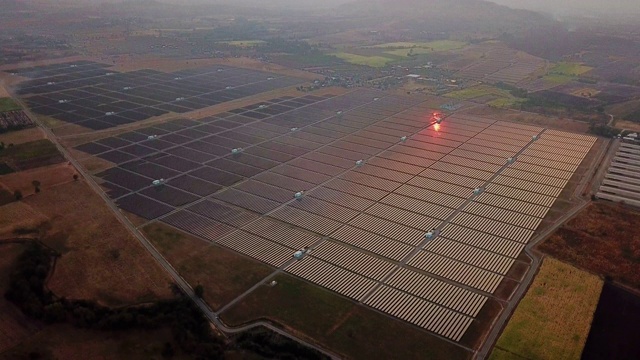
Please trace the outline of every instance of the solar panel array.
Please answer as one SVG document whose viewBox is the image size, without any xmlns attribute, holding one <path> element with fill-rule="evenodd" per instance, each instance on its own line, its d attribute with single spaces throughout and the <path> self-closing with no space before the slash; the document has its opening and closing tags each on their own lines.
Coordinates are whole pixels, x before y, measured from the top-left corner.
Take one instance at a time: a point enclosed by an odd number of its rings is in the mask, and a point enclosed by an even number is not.
<svg viewBox="0 0 640 360">
<path fill-rule="evenodd" d="M 101 130 L 132 123 L 171 112 L 183 113 L 272 90 L 301 83 L 299 79 L 271 74 L 258 71 L 221 66 L 182 70 L 168 73 L 147 69 L 129 72 L 119 72 L 109 69 L 109 65 L 84 61 L 10 70 L 6 71 L 31 79 L 20 84 L 19 95 L 33 95 L 25 99 L 35 113 L 48 116 L 71 124 L 75 124 L 94 130 Z M 248 115 L 261 119 L 268 117 L 272 113 L 256 111 Z"/>
<path fill-rule="evenodd" d="M 610 166 L 597 194 L 598 198 L 605 199 L 617 202 L 624 202 L 631 205 L 640 206 L 640 145 L 636 142 L 621 142 L 619 145 L 615 155 L 612 160 Z"/>
<path fill-rule="evenodd" d="M 239 252 L 447 338 L 458 342 L 509 270 L 592 145 L 595 138 L 472 116 L 454 114 L 438 125 L 430 122 L 430 108 L 417 99 L 358 89 L 342 96 L 319 98 L 308 96 L 284 101 L 300 102 L 299 108 L 258 120 L 244 116 L 245 108 L 201 121 L 185 120 L 164 125 L 165 133 L 150 141 L 144 134 L 127 134 L 78 147 L 90 153 L 96 144 L 106 147 L 94 152 L 99 156 L 130 146 L 127 141 L 141 146 L 166 141 L 175 145 L 137 153 L 127 152 L 131 157 L 115 161 L 119 166 L 98 175 L 120 207 L 151 220 L 156 219 Z M 218 134 L 201 135 L 207 142 L 193 137 L 202 125 L 222 128 Z M 292 259 L 293 252 L 308 247 L 307 255 L 300 260 Z M 434 228 L 438 236 L 428 241 L 423 235 Z M 150 185 L 155 177 L 167 180 L 163 186 Z M 189 138 L 176 145 L 177 135 Z M 295 192 L 303 192 L 300 199 L 294 199 Z"/>
</svg>

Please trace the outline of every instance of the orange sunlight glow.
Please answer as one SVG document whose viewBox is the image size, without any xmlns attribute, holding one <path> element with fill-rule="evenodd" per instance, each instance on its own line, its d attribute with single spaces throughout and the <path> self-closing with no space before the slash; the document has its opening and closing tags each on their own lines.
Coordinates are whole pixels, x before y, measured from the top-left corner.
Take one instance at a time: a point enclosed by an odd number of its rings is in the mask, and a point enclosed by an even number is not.
<svg viewBox="0 0 640 360">
<path fill-rule="evenodd" d="M 437 132 L 439 132 L 440 128 L 441 125 L 437 123 L 435 123 L 434 126 L 434 130 Z"/>
</svg>

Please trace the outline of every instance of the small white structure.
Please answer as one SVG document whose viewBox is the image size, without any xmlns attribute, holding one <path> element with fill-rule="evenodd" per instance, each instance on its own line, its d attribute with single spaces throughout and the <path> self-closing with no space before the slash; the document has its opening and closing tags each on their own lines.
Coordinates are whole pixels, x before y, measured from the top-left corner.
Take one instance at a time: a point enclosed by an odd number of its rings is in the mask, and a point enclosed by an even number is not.
<svg viewBox="0 0 640 360">
<path fill-rule="evenodd" d="M 304 191 L 299 191 L 294 194 L 294 198 L 297 200 L 302 200 L 303 194 L 304 196 Z"/>
<path fill-rule="evenodd" d="M 402 136 L 400 140 L 402 141 L 400 142 L 406 142 L 408 138 L 407 136 Z"/>
<path fill-rule="evenodd" d="M 442 117 L 440 116 L 435 116 L 435 119 L 437 124 L 441 124 L 442 121 Z"/>
<path fill-rule="evenodd" d="M 178 97 L 174 100 L 177 101 L 181 101 L 186 99 L 183 97 Z"/>
<path fill-rule="evenodd" d="M 116 73 L 111 72 L 107 72 L 106 74 L 105 72 L 105 76 L 111 76 L 115 74 Z"/>
<path fill-rule="evenodd" d="M 364 160 L 360 159 L 361 160 L 357 160 L 355 164 L 356 164 L 356 166 L 360 167 L 364 164 Z"/>
<path fill-rule="evenodd" d="M 174 80 L 182 80 L 182 77 L 175 77 Z"/>
<path fill-rule="evenodd" d="M 514 157 L 510 157 L 507 159 L 507 163 L 509 164 L 513 164 L 516 160 Z"/>
<path fill-rule="evenodd" d="M 273 287 L 273 286 L 277 285 L 277 281 L 273 280 L 269 283 L 269 286 Z"/>
<path fill-rule="evenodd" d="M 299 260 L 303 258 L 307 253 L 308 252 L 308 248 L 306 247 L 304 248 L 299 250 L 295 252 L 294 251 L 293 258 L 296 258 L 294 259 Z"/>
<path fill-rule="evenodd" d="M 165 183 L 165 179 L 161 178 L 162 179 L 153 180 L 152 185 L 155 186 L 159 186 L 164 184 Z"/>
<path fill-rule="evenodd" d="M 299 130 L 299 128 L 295 127 L 294 127 L 289 130 L 292 132 L 294 132 Z"/>
<path fill-rule="evenodd" d="M 218 67 L 217 72 L 222 72 L 225 70 L 221 68 L 219 68 Z"/>
<path fill-rule="evenodd" d="M 433 240 L 436 236 L 436 229 L 432 229 L 425 234 L 424 233 L 424 238 L 428 240 Z"/>
<path fill-rule="evenodd" d="M 264 104 L 262 104 L 257 108 L 262 109 L 269 107 L 268 106 Z"/>
<path fill-rule="evenodd" d="M 343 111 L 339 110 L 341 111 L 337 111 L 336 113 L 339 117 L 340 116 L 343 114 Z"/>
<path fill-rule="evenodd" d="M 71 67 L 69 68 L 75 68 L 78 66 L 74 64 L 73 64 L 69 66 Z"/>
<path fill-rule="evenodd" d="M 232 87 L 231 86 L 228 86 L 224 88 L 226 89 L 229 90 L 227 89 L 232 89 Z"/>
<path fill-rule="evenodd" d="M 129 86 L 126 87 L 123 87 L 123 90 L 128 91 L 126 90 L 130 90 L 133 88 Z"/>
<path fill-rule="evenodd" d="M 111 112 L 106 112 L 105 114 L 106 116 L 110 116 L 115 115 L 115 112 L 109 111 Z"/>
<path fill-rule="evenodd" d="M 235 155 L 236 154 L 238 154 L 242 152 L 243 150 L 243 148 L 239 147 L 237 148 L 233 148 L 231 151 L 231 153 Z"/>
<path fill-rule="evenodd" d="M 152 135 L 148 136 L 147 140 L 154 140 L 158 138 L 158 135 Z"/>
<path fill-rule="evenodd" d="M 381 98 L 376 97 L 373 99 L 373 101 L 377 101 Z"/>
<path fill-rule="evenodd" d="M 267 80 L 273 80 L 276 78 L 272 77 L 267 77 Z"/>
<path fill-rule="evenodd" d="M 59 102 L 60 104 L 69 102 L 69 100 L 64 99 L 62 100 L 58 100 L 58 104 Z"/>
<path fill-rule="evenodd" d="M 532 140 L 535 141 L 539 139 L 538 135 L 534 135 L 533 137 L 532 135 Z"/>
<path fill-rule="evenodd" d="M 483 191 L 483 189 L 479 187 L 477 189 L 476 187 L 473 191 L 473 194 L 477 196 L 478 195 L 480 195 Z"/>
<path fill-rule="evenodd" d="M 53 85 L 56 83 L 54 82 L 47 82 L 47 85 Z"/>
</svg>

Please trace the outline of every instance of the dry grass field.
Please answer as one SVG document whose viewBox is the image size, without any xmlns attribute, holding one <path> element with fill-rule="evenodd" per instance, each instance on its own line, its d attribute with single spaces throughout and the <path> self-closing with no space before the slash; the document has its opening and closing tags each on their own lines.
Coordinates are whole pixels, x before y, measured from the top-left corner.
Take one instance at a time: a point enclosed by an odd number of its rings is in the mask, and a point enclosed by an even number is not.
<svg viewBox="0 0 640 360">
<path fill-rule="evenodd" d="M 537 359 L 580 359 L 590 328 L 604 282 L 598 277 L 552 258 L 545 258 L 537 276 L 525 296 L 521 301 L 498 341 L 490 359 L 512 359 L 516 358 Z"/>
<path fill-rule="evenodd" d="M 0 238 L 12 238 L 15 230 L 21 228 L 32 228 L 36 227 L 42 223 L 47 221 L 47 217 L 35 210 L 24 202 L 18 201 L 3 205 L 0 209 Z"/>
<path fill-rule="evenodd" d="M 2 296 L 0 299 L 0 354 L 16 345 L 38 330 L 36 323 L 26 318 L 14 305 L 9 302 Z M 14 262 L 23 249 L 23 244 L 0 243 L 0 291 L 4 294 L 9 282 L 9 275 Z M 4 207 L 0 209 L 0 217 L 2 217 L 2 210 Z"/>
<path fill-rule="evenodd" d="M 152 223 L 144 228 L 144 232 L 147 237 L 183 277 L 193 286 L 200 284 L 204 287 L 204 299 L 215 311 L 269 275 L 274 269 L 233 252 L 208 243 L 166 225 L 157 223 Z"/>
<path fill-rule="evenodd" d="M 637 226 L 640 222 L 640 212 L 624 205 L 605 202 L 595 202 L 562 227 L 548 239 L 538 246 L 539 250 L 580 267 L 611 278 L 636 288 L 640 288 L 640 272 L 638 268 L 640 261 L 640 234 L 637 230 Z"/>
<path fill-rule="evenodd" d="M 25 203 L 49 218 L 50 227 L 42 241 L 62 254 L 57 263 L 53 275 L 48 284 L 51 290 L 58 295 L 76 299 L 94 299 L 105 305 L 115 306 L 145 302 L 156 299 L 170 297 L 169 278 L 148 253 L 115 217 L 105 205 L 100 197 L 92 191 L 84 181 L 80 180 L 56 186 L 24 199 Z"/>
<path fill-rule="evenodd" d="M 228 325 L 235 326 L 261 319 L 269 320 L 312 342 L 318 342 L 348 359 L 470 359 L 472 353 L 450 342 L 445 341 L 406 323 L 375 311 L 346 299 L 328 290 L 287 275 L 282 274 L 275 277 L 277 286 L 261 286 L 220 316 Z"/>
<path fill-rule="evenodd" d="M 40 331 L 6 353 L 0 353 L 0 359 L 4 360 L 23 359 L 30 359 L 29 353 L 37 353 L 41 355 L 38 359 L 50 359 L 83 360 L 87 359 L 114 360 L 124 359 L 133 360 L 162 359 L 161 353 L 165 342 L 172 342 L 172 335 L 170 329 L 152 330 L 132 330 L 116 332 L 105 332 L 76 328 L 69 325 L 50 325 Z M 174 344 L 175 355 L 170 359 L 178 360 L 191 358 L 182 352 L 178 346 Z"/>
<path fill-rule="evenodd" d="M 636 132 L 640 132 L 640 123 L 622 120 L 617 120 L 614 125 L 618 128 L 632 131 Z"/>
<path fill-rule="evenodd" d="M 15 131 L 0 134 L 0 142 L 4 142 L 6 145 L 11 144 L 15 145 L 33 141 L 40 140 L 45 138 L 43 131 L 37 127 L 36 127 Z"/>
<path fill-rule="evenodd" d="M 18 172 L 6 175 L 0 176 L 0 182 L 11 192 L 18 190 L 22 192 L 25 197 L 35 193 L 35 186 L 31 183 L 35 180 L 41 183 L 40 188 L 43 192 L 52 187 L 74 181 L 73 176 L 76 172 L 74 168 L 66 163 L 62 163 Z"/>
</svg>

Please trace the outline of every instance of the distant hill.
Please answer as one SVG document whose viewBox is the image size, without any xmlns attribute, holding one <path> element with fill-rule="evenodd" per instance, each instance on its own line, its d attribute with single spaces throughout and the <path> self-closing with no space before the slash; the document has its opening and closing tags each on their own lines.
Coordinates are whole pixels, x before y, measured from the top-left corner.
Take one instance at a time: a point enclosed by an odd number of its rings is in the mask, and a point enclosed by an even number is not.
<svg viewBox="0 0 640 360">
<path fill-rule="evenodd" d="M 488 32 L 496 34 L 507 32 L 512 33 L 555 23 L 553 19 L 542 14 L 526 10 L 518 10 L 481 0 L 359 0 L 338 7 L 339 14 L 344 16 L 361 17 L 376 17 L 386 19 L 401 19 L 406 20 L 406 27 L 419 29 L 424 31 L 457 32 Z"/>
</svg>

